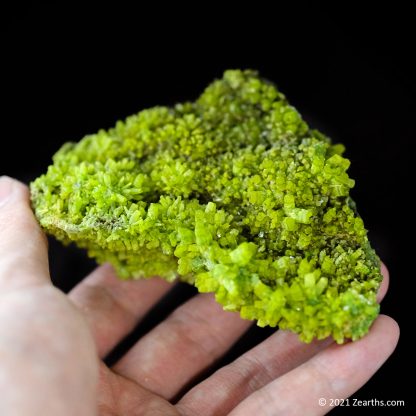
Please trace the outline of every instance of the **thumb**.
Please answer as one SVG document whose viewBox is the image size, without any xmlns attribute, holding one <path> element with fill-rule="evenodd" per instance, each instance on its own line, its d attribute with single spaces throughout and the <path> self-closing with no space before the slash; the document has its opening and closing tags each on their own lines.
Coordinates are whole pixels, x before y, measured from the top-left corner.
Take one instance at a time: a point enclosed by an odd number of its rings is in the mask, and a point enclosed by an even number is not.
<svg viewBox="0 0 416 416">
<path fill-rule="evenodd" d="M 9 177 L 3 176 L 0 179 L 0 291 L 6 288 L 16 288 L 29 285 L 46 283 L 50 282 L 47 249 L 47 241 L 36 220 L 31 209 L 29 199 L 29 192 L 27 186 Z"/>
</svg>

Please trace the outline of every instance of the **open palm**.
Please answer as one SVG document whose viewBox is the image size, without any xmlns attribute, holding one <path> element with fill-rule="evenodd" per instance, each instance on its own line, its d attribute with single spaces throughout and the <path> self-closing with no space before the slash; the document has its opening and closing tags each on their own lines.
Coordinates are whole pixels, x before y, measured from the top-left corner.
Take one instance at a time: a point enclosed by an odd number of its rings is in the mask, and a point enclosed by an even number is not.
<svg viewBox="0 0 416 416">
<path fill-rule="evenodd" d="M 299 342 L 297 336 L 286 331 L 278 331 L 263 342 L 191 389 L 174 406 L 170 403 L 195 377 L 221 357 L 248 328 L 251 323 L 240 319 L 236 313 L 224 312 L 210 294 L 196 296 L 178 308 L 165 320 L 141 339 L 110 369 L 101 363 L 99 399 L 100 415 L 222 415 L 283 414 L 323 414 L 329 409 L 319 405 L 319 398 L 345 398 L 354 392 L 374 373 L 391 349 L 395 335 L 390 318 L 381 317 L 364 340 L 343 346 L 332 345 L 330 339 L 308 345 Z M 141 319 L 153 304 L 170 289 L 170 285 L 158 279 L 147 281 L 121 282 L 115 277 L 111 266 L 101 266 L 69 294 L 86 315 L 94 334 L 100 357 L 104 357 Z"/>
<path fill-rule="evenodd" d="M 110 265 L 100 266 L 66 296 L 51 286 L 48 276 L 47 251 L 44 237 L 38 228 L 29 206 L 27 191 L 22 185 L 7 179 L 0 179 L 0 196 L 7 183 L 13 188 L 0 209 L 0 324 L 0 368 L 7 378 L 0 376 L 0 413 L 11 415 L 137 415 L 273 415 L 324 414 L 331 410 L 329 398 L 346 398 L 367 381 L 394 350 L 398 337 L 397 325 L 390 317 L 380 316 L 363 340 L 339 346 L 327 339 L 307 345 L 298 341 L 297 336 L 286 331 L 278 331 L 254 348 L 193 387 L 192 381 L 217 361 L 241 336 L 251 324 L 234 313 L 224 312 L 210 294 L 197 295 L 179 307 L 166 319 L 140 339 L 114 366 L 108 368 L 101 360 L 128 334 L 138 325 L 149 310 L 171 289 L 172 285 L 159 279 L 123 282 L 117 279 Z M 384 279 L 379 299 L 387 292 L 388 271 L 383 267 Z"/>
</svg>

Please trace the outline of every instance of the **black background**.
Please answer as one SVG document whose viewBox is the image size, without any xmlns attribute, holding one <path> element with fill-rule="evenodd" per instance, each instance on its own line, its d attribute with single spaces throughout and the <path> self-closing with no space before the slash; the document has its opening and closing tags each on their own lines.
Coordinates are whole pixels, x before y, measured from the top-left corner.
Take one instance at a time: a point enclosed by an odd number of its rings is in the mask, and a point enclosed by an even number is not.
<svg viewBox="0 0 416 416">
<path fill-rule="evenodd" d="M 400 323 L 402 333 L 398 348 L 386 364 L 354 397 L 362 399 L 406 400 L 406 409 L 389 409 L 391 414 L 408 412 L 413 402 L 403 378 L 411 370 L 409 346 L 411 287 L 414 275 L 409 265 L 413 259 L 407 255 L 414 213 L 405 196 L 416 189 L 410 182 L 415 132 L 415 85 L 411 63 L 414 46 L 412 29 L 399 3 L 394 7 L 366 12 L 358 8 L 314 6 L 297 3 L 290 9 L 270 8 L 261 2 L 228 10 L 221 6 L 164 6 L 131 8 L 127 5 L 87 7 L 43 2 L 17 6 L 3 15 L 1 28 L 1 127 L 0 174 L 7 174 L 28 182 L 46 170 L 52 155 L 62 143 L 113 125 L 115 121 L 146 107 L 194 99 L 209 82 L 228 68 L 254 68 L 276 83 L 310 123 L 346 145 L 351 162 L 350 175 L 357 180 L 353 194 L 374 246 L 391 271 L 391 285 L 381 311 L 392 316 Z M 66 291 L 94 265 L 74 248 L 66 249 L 51 243 L 51 265 L 54 282 Z M 269 332 L 253 330 L 225 360 L 247 348 Z M 183 288 L 178 298 L 184 299 L 193 292 Z M 337 409 L 334 413 L 349 414 L 351 409 Z M 169 310 L 159 308 L 159 317 Z M 354 412 L 365 411 L 355 407 Z"/>
</svg>

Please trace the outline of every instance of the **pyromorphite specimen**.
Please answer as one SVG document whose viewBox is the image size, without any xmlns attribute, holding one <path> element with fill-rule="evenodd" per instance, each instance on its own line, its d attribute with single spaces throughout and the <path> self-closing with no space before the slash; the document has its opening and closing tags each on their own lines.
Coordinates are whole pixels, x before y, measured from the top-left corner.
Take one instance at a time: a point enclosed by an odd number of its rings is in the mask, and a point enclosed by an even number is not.
<svg viewBox="0 0 416 416">
<path fill-rule="evenodd" d="M 75 242 L 99 262 L 110 261 L 121 278 L 138 278 L 158 275 L 172 281 L 176 277 L 194 284 L 200 292 L 215 292 L 217 301 L 227 310 L 240 311 L 242 317 L 257 320 L 258 325 L 278 326 L 297 332 L 305 342 L 331 335 L 339 342 L 347 338 L 358 339 L 366 333 L 378 313 L 376 294 L 381 278 L 378 258 L 368 242 L 364 226 L 348 193 L 355 183 L 346 172 L 351 162 L 341 156 L 343 145 L 333 145 L 326 136 L 310 128 L 274 85 L 258 77 L 255 71 L 226 71 L 222 80 L 214 81 L 196 101 L 177 105 L 172 108 L 160 107 L 144 110 L 117 123 L 114 128 L 84 137 L 79 143 L 67 143 L 56 154 L 46 174 L 34 181 L 31 186 L 33 206 L 42 228 L 64 242 Z"/>
</svg>

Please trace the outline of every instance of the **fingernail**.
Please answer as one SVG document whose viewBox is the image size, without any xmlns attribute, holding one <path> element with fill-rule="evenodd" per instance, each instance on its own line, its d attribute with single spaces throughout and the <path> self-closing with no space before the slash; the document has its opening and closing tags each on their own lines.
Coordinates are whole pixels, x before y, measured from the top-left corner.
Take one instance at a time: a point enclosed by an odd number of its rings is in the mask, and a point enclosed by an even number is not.
<svg viewBox="0 0 416 416">
<path fill-rule="evenodd" d="M 9 177 L 5 176 L 1 176 L 0 179 L 0 207 L 5 204 L 12 193 L 13 189 L 13 182 Z"/>
</svg>

